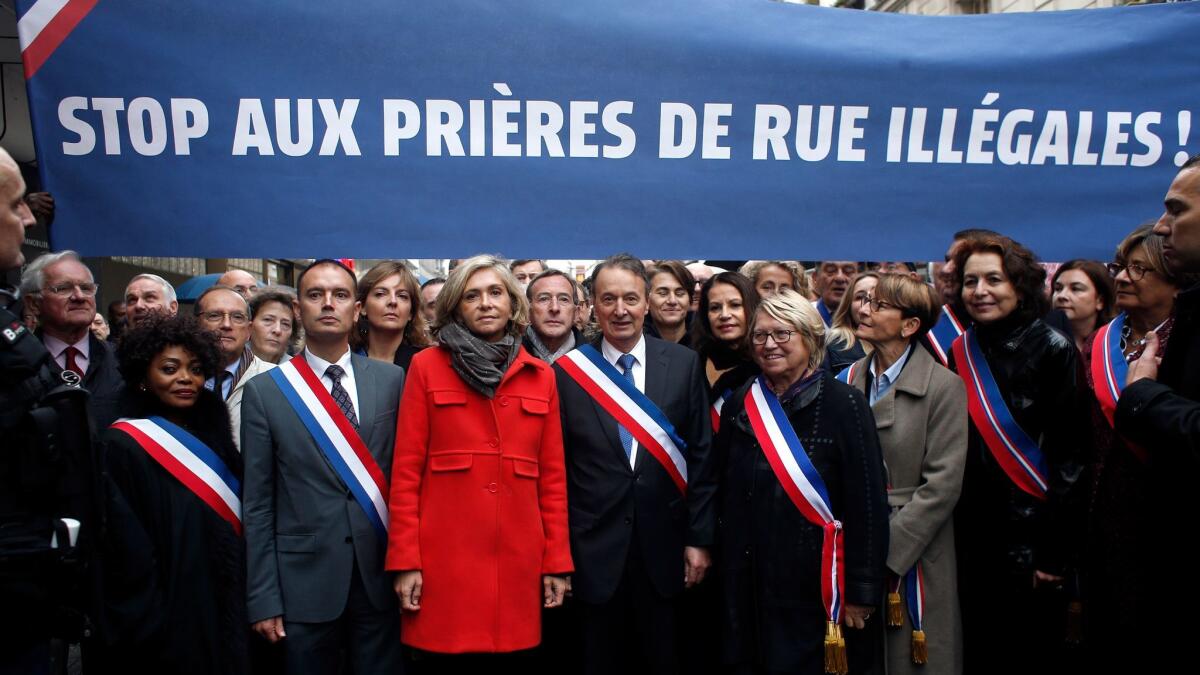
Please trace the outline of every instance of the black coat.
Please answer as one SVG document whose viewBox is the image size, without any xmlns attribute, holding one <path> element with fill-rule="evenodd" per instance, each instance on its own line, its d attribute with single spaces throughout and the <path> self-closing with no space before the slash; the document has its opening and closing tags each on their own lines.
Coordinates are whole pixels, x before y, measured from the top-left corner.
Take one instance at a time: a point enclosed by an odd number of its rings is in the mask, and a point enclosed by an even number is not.
<svg viewBox="0 0 1200 675">
<path fill-rule="evenodd" d="M 111 343 L 99 340 L 89 330 L 89 356 L 88 367 L 80 386 L 89 392 L 88 409 L 98 430 L 103 430 L 120 417 L 122 409 L 130 404 L 125 399 L 125 382 L 118 369 L 115 347 Z M 56 375 L 63 371 L 52 358 L 49 365 Z"/>
<path fill-rule="evenodd" d="M 1169 549 L 1161 549 L 1163 544 L 1177 540 L 1181 533 L 1193 532 L 1200 515 L 1195 484 L 1200 474 L 1200 285 L 1176 295 L 1174 327 L 1156 381 L 1143 379 L 1127 387 L 1120 397 L 1115 416 L 1116 431 L 1144 448 L 1148 454 L 1146 508 L 1155 515 L 1148 523 L 1148 540 L 1157 543 L 1161 550 L 1151 553 L 1149 564 L 1161 570 Z M 1200 625 L 1200 615 L 1193 611 L 1179 611 L 1180 607 L 1195 608 L 1200 601 L 1200 588 L 1188 573 L 1161 578 L 1151 599 L 1159 609 L 1155 614 L 1174 617 L 1163 629 L 1181 637 L 1174 640 L 1165 634 L 1159 642 L 1167 647 L 1161 651 L 1165 658 L 1188 649 Z"/>
<path fill-rule="evenodd" d="M 567 466 L 571 549 L 576 568 L 573 578 L 573 594 L 586 603 L 603 604 L 613 596 L 624 572 L 630 546 L 639 546 L 647 573 L 660 596 L 673 597 L 684 589 L 683 560 L 685 546 L 711 547 L 714 539 L 716 479 L 711 450 L 711 424 L 704 372 L 697 354 L 684 347 L 653 338 L 646 338 L 645 394 L 667 417 L 687 446 L 683 451 L 688 470 L 687 496 L 682 495 L 663 467 L 641 446 L 632 470 L 619 439 L 616 421 L 559 366 L 555 366 L 562 419 L 564 453 Z"/>
<path fill-rule="evenodd" d="M 1061 575 L 1073 561 L 1082 523 L 1082 484 L 1078 481 L 1090 451 L 1090 393 L 1081 371 L 1081 362 L 1073 342 L 1038 319 L 975 326 L 979 344 L 1005 402 L 1017 423 L 1041 448 L 1047 462 L 1048 500 L 1040 501 L 1018 488 L 995 460 L 972 421 L 962 495 L 956 511 L 960 574 L 965 578 L 997 580 L 998 576 L 1031 579 L 1034 570 Z"/>
<path fill-rule="evenodd" d="M 773 672 L 821 672 L 826 618 L 821 591 L 822 530 L 806 520 L 784 491 L 756 439 L 745 411 L 744 399 L 751 383 L 746 383 L 726 402 L 714 448 L 721 463 L 722 492 L 720 500 L 719 555 L 725 599 L 724 652 L 726 662 L 757 665 Z M 885 472 L 873 416 L 864 395 L 825 372 L 816 384 L 783 406 L 791 424 L 828 489 L 835 516 L 844 524 L 845 604 L 879 606 L 882 602 L 889 527 Z"/>
<path fill-rule="evenodd" d="M 246 611 L 244 543 L 230 525 L 161 466 L 129 434 L 109 428 L 102 433 L 110 489 L 106 549 L 103 564 L 103 611 L 98 619 L 104 646 L 96 654 L 108 666 L 120 665 L 122 673 L 246 673 L 248 622 Z M 233 443 L 226 407 L 215 394 L 203 389 L 186 429 L 211 448 L 240 480 L 242 473 L 241 459 Z M 124 414 L 128 417 L 145 417 L 161 411 L 135 404 Z"/>
</svg>

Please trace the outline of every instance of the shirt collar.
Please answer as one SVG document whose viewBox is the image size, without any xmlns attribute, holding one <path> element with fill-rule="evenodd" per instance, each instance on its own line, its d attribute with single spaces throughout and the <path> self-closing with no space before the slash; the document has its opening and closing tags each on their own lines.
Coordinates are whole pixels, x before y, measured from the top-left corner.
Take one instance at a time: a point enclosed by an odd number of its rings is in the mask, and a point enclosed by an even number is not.
<svg viewBox="0 0 1200 675">
<path fill-rule="evenodd" d="M 625 353 L 610 344 L 606 338 L 602 338 L 601 342 L 602 354 L 606 360 L 615 365 L 621 355 Z M 633 355 L 637 364 L 645 365 L 646 343 L 645 337 L 640 335 L 638 341 L 635 345 L 628 353 Z"/>
<path fill-rule="evenodd" d="M 911 341 L 909 345 L 899 358 L 887 369 L 878 377 L 886 384 L 893 384 L 898 377 L 913 348 Z M 872 378 L 876 377 L 874 366 L 874 358 L 869 360 L 869 373 Z"/>
<path fill-rule="evenodd" d="M 73 346 L 79 351 L 81 356 L 86 359 L 90 357 L 90 331 L 79 341 L 70 345 L 55 337 L 43 334 L 43 342 L 49 352 L 56 358 L 61 355 L 69 347 Z"/>
<path fill-rule="evenodd" d="M 339 365 L 346 373 L 352 373 L 351 368 L 351 360 L 352 352 L 348 347 L 346 351 L 334 364 L 312 354 L 307 348 L 304 351 L 305 358 L 308 364 L 319 377 L 323 377 L 329 366 L 334 365 Z"/>
</svg>

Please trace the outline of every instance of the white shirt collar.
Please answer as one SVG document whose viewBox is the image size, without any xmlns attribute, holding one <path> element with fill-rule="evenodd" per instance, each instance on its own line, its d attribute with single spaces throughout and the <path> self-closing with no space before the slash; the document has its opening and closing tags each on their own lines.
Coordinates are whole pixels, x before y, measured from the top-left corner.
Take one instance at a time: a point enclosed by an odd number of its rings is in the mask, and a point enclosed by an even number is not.
<svg viewBox="0 0 1200 675">
<path fill-rule="evenodd" d="M 43 334 L 43 342 L 49 352 L 56 358 L 62 355 L 67 348 L 73 346 L 79 351 L 81 356 L 87 360 L 90 356 L 90 331 L 84 335 L 82 339 L 75 343 L 70 345 L 59 339 L 47 334 Z"/>
<path fill-rule="evenodd" d="M 330 365 L 338 365 L 346 372 L 352 374 L 351 360 L 352 352 L 347 345 L 346 352 L 335 362 L 331 363 L 313 354 L 306 347 L 304 354 L 306 361 L 319 378 L 323 376 Z"/>
<path fill-rule="evenodd" d="M 601 342 L 602 356 L 616 367 L 619 357 L 625 353 L 619 350 L 615 347 L 604 337 Z M 642 335 L 636 344 L 628 353 L 634 356 L 636 364 L 645 366 L 646 342 L 644 335 Z"/>
</svg>

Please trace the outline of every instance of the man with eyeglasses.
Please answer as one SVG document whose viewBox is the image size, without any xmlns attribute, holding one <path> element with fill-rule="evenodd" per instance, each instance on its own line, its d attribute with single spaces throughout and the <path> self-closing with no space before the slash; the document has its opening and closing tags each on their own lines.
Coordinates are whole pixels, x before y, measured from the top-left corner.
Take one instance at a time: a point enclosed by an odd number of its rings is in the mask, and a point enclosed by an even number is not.
<svg viewBox="0 0 1200 675">
<path fill-rule="evenodd" d="M 534 356 L 550 364 L 583 342 L 583 336 L 575 326 L 576 313 L 580 310 L 576 303 L 578 295 L 578 283 L 563 271 L 551 269 L 535 275 L 526 288 L 526 294 L 530 304 L 531 320 L 522 344 Z"/>
<path fill-rule="evenodd" d="M 96 297 L 98 287 L 91 272 L 73 250 L 43 255 L 32 262 L 22 275 L 21 292 L 27 307 L 36 317 L 39 328 L 36 332 L 54 360 L 52 369 L 64 382 L 77 383 L 89 392 L 88 407 L 99 428 L 104 428 L 117 419 L 124 388 L 112 346 L 92 335 L 90 327 L 96 313 Z"/>
<path fill-rule="evenodd" d="M 216 335 L 218 348 L 224 360 L 224 369 L 205 383 L 206 388 L 216 391 L 227 404 L 235 442 L 240 448 L 241 406 L 244 385 L 253 377 L 276 366 L 255 356 L 248 343 L 251 335 L 249 305 L 241 293 L 231 287 L 216 285 L 204 291 L 195 304 L 195 314 L 199 320 L 200 326 Z"/>
</svg>

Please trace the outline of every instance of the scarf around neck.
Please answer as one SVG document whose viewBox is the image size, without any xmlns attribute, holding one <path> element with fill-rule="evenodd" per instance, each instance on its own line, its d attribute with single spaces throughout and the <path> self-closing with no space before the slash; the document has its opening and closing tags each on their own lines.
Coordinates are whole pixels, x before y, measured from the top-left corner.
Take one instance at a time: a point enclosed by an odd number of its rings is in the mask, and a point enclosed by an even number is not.
<svg viewBox="0 0 1200 675">
<path fill-rule="evenodd" d="M 504 374 L 515 359 L 518 352 L 518 346 L 514 337 L 508 333 L 498 342 L 488 342 L 474 335 L 460 324 L 455 322 L 442 327 L 438 334 L 440 346 L 450 352 L 452 367 L 467 384 L 488 398 L 492 398 Z"/>
</svg>

